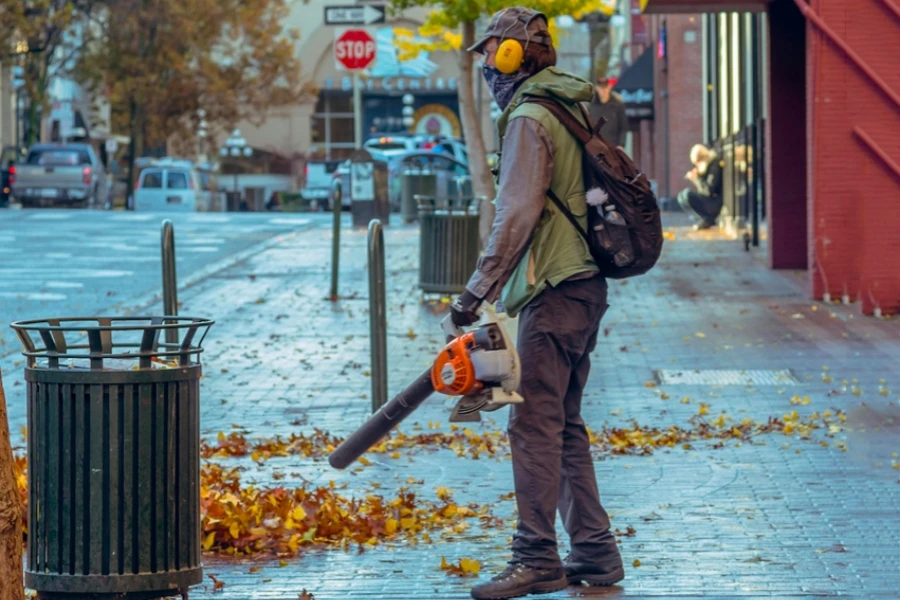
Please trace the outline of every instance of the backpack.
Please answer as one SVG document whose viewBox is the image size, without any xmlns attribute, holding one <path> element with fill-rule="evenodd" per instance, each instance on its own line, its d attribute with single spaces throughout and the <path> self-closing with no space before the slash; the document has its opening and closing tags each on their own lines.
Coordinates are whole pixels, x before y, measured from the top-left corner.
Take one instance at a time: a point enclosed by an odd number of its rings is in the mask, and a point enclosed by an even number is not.
<svg viewBox="0 0 900 600">
<path fill-rule="evenodd" d="M 583 229 L 567 206 L 549 189 L 547 195 L 584 238 L 601 274 L 606 278 L 621 279 L 643 274 L 653 267 L 661 254 L 663 239 L 660 209 L 646 177 L 622 150 L 606 141 L 599 132 L 606 121 L 602 118 L 593 127 L 584 105 L 578 104 L 587 125 L 582 124 L 560 102 L 546 97 L 529 96 L 523 101 L 539 104 L 548 109 L 583 147 L 583 171 L 588 212 L 588 232 Z"/>
</svg>

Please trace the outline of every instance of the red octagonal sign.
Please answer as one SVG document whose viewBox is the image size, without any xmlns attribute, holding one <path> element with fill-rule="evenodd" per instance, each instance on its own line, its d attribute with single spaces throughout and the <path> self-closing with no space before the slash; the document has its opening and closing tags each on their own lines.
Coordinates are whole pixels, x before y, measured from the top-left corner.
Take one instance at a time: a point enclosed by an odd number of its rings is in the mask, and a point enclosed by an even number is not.
<svg viewBox="0 0 900 600">
<path fill-rule="evenodd" d="M 358 29 L 352 29 L 342 32 L 335 41 L 334 48 L 335 59 L 347 70 L 362 70 L 367 68 L 374 62 L 376 54 L 376 44 L 374 39 L 366 30 Z"/>
</svg>

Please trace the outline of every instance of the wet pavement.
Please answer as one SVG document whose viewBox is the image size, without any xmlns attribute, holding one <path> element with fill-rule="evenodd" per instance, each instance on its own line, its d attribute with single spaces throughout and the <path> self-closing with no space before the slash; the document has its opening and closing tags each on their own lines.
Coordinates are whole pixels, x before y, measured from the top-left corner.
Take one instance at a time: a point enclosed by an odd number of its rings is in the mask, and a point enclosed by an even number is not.
<svg viewBox="0 0 900 600">
<path fill-rule="evenodd" d="M 590 428 L 693 427 L 699 413 L 707 421 L 800 422 L 749 438 L 704 440 L 627 455 L 598 450 L 596 468 L 602 497 L 619 537 L 628 575 L 620 585 L 604 590 L 571 589 L 547 597 L 803 597 L 841 595 L 864 598 L 898 597 L 900 466 L 900 321 L 860 317 L 858 307 L 817 304 L 806 299 L 802 274 L 767 270 L 761 250 L 746 254 L 739 243 L 693 233 L 672 218 L 664 258 L 655 270 L 642 278 L 610 283 L 610 304 L 585 397 L 584 417 Z M 326 430 L 339 436 L 350 433 L 370 414 L 369 337 L 365 231 L 342 233 L 340 302 L 328 303 L 330 232 L 325 221 L 314 219 L 310 228 L 201 281 L 181 294 L 182 314 L 214 317 L 217 322 L 206 341 L 201 428 L 207 438 L 238 430 L 253 438 Z M 449 488 L 458 504 L 489 505 L 501 526 L 431 533 L 431 541 L 383 543 L 365 550 L 309 549 L 285 559 L 262 555 L 247 559 L 205 556 L 206 573 L 215 576 L 191 591 L 191 598 L 300 598 L 304 589 L 318 600 L 357 598 L 463 599 L 471 586 L 503 568 L 514 523 L 511 466 L 506 456 L 459 457 L 452 450 L 416 451 L 404 449 L 397 454 L 369 454 L 369 465 L 335 472 L 323 458 L 214 459 L 223 465 L 246 467 L 241 480 L 261 487 L 335 484 L 347 496 L 386 495 L 403 487 L 432 500 L 438 487 Z M 423 301 L 417 289 L 418 233 L 414 226 L 393 226 L 386 229 L 389 396 L 399 391 L 430 364 L 442 345 L 439 323 L 447 306 Z M 400 427 L 406 433 L 449 430 L 450 401 L 436 395 Z M 473 558 L 482 562 L 479 578 L 459 578 L 440 570 L 442 559 Z M 14 432 L 23 421 L 21 393 L 7 370 L 5 379 Z M 473 432 L 503 432 L 505 409 L 468 426 Z M 835 416 L 803 440 L 803 422 L 822 421 L 826 410 Z"/>
<path fill-rule="evenodd" d="M 140 213 L 120 211 L 52 210 L 2 210 L 0 214 L 0 241 L 3 247 L 3 262 L 0 266 L 0 324 L 22 319 L 122 313 L 149 303 L 161 289 L 160 230 L 162 221 L 168 217 L 174 224 L 178 275 L 182 285 L 190 284 L 194 277 L 218 270 L 249 252 L 264 246 L 273 237 L 297 232 L 312 222 L 306 215 L 267 213 L 206 213 L 184 214 Z M 11 330 L 0 331 L 0 357 L 19 352 L 19 345 Z"/>
</svg>

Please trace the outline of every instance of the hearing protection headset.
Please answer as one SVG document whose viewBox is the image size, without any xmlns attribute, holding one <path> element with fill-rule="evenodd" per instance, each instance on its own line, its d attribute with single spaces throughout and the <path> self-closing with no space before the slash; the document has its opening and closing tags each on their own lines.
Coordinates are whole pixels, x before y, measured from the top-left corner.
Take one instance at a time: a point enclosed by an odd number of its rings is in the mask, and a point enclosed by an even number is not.
<svg viewBox="0 0 900 600">
<path fill-rule="evenodd" d="M 521 43 L 517 40 L 511 39 L 506 39 L 499 46 L 495 58 L 496 67 L 502 74 L 512 74 L 521 68 L 524 57 L 524 49 Z"/>
<path fill-rule="evenodd" d="M 533 20 L 543 15 L 536 13 L 523 22 L 527 39 L 524 47 L 519 40 L 511 39 L 503 39 L 503 35 L 510 29 L 516 25 L 515 22 L 508 26 L 501 36 L 501 42 L 497 50 L 495 57 L 495 63 L 497 70 L 504 74 L 510 74 L 514 73 L 520 69 L 524 60 L 524 54 L 531 40 L 531 36 L 528 28 Z M 517 21 L 523 21 L 520 17 Z"/>
</svg>

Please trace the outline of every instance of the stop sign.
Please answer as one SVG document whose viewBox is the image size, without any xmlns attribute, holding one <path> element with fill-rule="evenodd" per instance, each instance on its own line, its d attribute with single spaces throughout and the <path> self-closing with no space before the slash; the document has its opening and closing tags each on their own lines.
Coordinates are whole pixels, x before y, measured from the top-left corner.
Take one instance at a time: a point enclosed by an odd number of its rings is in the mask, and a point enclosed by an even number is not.
<svg viewBox="0 0 900 600">
<path fill-rule="evenodd" d="M 364 29 L 352 29 L 345 31 L 338 36 L 334 45 L 335 58 L 346 70 L 362 70 L 367 68 L 374 62 L 376 54 L 376 44 L 374 38 Z"/>
</svg>

